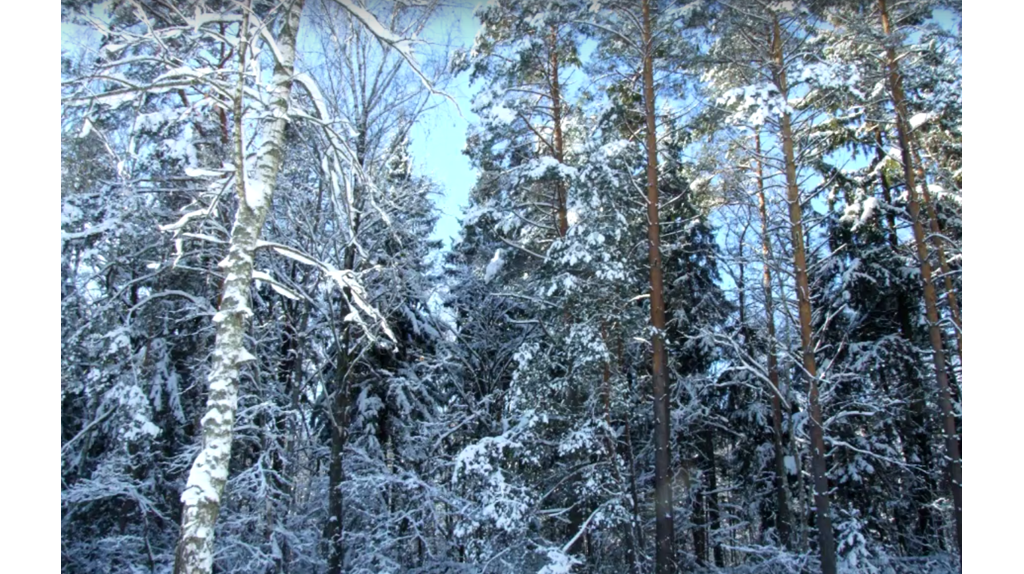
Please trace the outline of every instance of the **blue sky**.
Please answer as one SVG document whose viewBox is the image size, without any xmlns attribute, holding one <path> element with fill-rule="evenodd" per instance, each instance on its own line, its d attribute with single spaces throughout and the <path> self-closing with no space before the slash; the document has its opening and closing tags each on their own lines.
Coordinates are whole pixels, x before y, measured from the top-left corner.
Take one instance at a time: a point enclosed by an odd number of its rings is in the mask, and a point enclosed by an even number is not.
<svg viewBox="0 0 1024 574">
<path fill-rule="evenodd" d="M 478 117 L 470 111 L 471 96 L 474 91 L 469 84 L 468 73 L 463 73 L 445 90 L 458 103 L 459 111 L 451 102 L 445 102 L 429 112 L 414 128 L 411 137 L 411 151 L 417 172 L 432 179 L 441 186 L 443 195 L 435 199 L 441 215 L 434 232 L 434 237 L 445 241 L 447 247 L 458 236 L 460 225 L 458 219 L 477 176 L 463 153 L 469 122 L 476 122 Z M 473 10 L 479 3 L 468 3 L 449 9 L 433 21 L 423 35 L 423 38 L 440 37 L 449 29 L 454 30 L 454 40 L 467 50 L 471 48 L 479 23 L 473 15 Z"/>
</svg>

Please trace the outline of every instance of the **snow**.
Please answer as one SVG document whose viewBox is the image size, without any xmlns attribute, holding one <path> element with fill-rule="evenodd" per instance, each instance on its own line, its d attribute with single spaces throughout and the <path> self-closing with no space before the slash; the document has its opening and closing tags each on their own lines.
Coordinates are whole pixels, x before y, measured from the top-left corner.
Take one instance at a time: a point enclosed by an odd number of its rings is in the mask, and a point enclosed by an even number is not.
<svg viewBox="0 0 1024 574">
<path fill-rule="evenodd" d="M 246 204 L 255 211 L 264 208 L 266 193 L 266 188 L 263 182 L 257 179 L 247 179 L 245 185 L 245 194 Z"/>
<path fill-rule="evenodd" d="M 276 252 L 284 256 L 303 264 L 315 267 L 320 267 L 323 265 L 301 254 L 296 251 L 284 246 L 262 241 L 257 243 L 257 247 L 271 247 Z"/>
<path fill-rule="evenodd" d="M 693 179 L 689 184 L 689 188 L 691 191 L 698 192 L 706 188 L 713 178 L 713 176 L 709 175 L 705 175 Z"/>
<path fill-rule="evenodd" d="M 563 178 L 570 178 L 575 177 L 579 171 L 572 167 L 559 162 L 555 158 L 548 156 L 543 156 L 529 163 L 524 167 L 528 168 L 525 173 L 526 177 L 533 179 L 540 179 L 547 176 L 553 170 L 557 176 Z"/>
<path fill-rule="evenodd" d="M 770 10 L 781 13 L 791 12 L 795 10 L 796 6 L 794 2 L 790 1 L 784 1 L 780 2 L 776 2 L 768 6 Z"/>
<path fill-rule="evenodd" d="M 87 118 L 83 122 L 82 128 L 78 136 L 80 138 L 85 138 L 91 133 L 93 126 L 92 122 Z"/>
<path fill-rule="evenodd" d="M 160 130 L 164 125 L 173 122 L 178 116 L 172 110 L 166 109 L 155 112 L 142 114 L 136 117 L 135 124 L 133 131 L 137 132 L 142 130 L 155 132 Z"/>
<path fill-rule="evenodd" d="M 729 117 L 729 122 L 740 125 L 761 126 L 769 117 L 780 117 L 784 114 L 793 112 L 792 106 L 786 101 L 782 97 L 775 86 L 769 83 L 762 83 L 733 88 L 726 91 L 715 101 L 718 105 L 729 108 L 733 108 L 733 112 Z"/>
<path fill-rule="evenodd" d="M 485 269 L 484 281 L 489 282 L 499 273 L 504 264 L 503 253 L 503 249 L 497 248 L 490 262 L 487 265 Z"/>
<path fill-rule="evenodd" d="M 119 221 L 115 217 L 104 221 L 97 225 L 93 226 L 87 223 L 84 225 L 85 229 L 79 232 L 61 232 L 61 238 L 62 242 L 83 238 L 102 233 L 112 230 L 116 226 Z"/>
<path fill-rule="evenodd" d="M 570 226 L 576 225 L 579 221 L 580 217 L 579 216 L 579 212 L 575 209 L 569 209 L 566 214 L 566 218 L 567 222 Z"/>
<path fill-rule="evenodd" d="M 301 297 L 285 287 L 278 282 L 266 271 L 254 270 L 252 274 L 254 280 L 258 286 L 262 283 L 266 283 L 270 286 L 272 290 L 285 297 L 292 300 L 300 300 Z"/>
<path fill-rule="evenodd" d="M 579 563 L 579 560 L 567 554 L 560 549 L 555 548 L 546 550 L 547 557 L 550 562 L 538 571 L 538 574 L 567 574 L 572 571 L 572 566 Z"/>
<path fill-rule="evenodd" d="M 937 114 L 931 113 L 918 113 L 913 116 L 909 121 L 911 129 L 915 130 L 927 123 L 931 121 L 937 117 Z"/>
<path fill-rule="evenodd" d="M 234 14 L 214 13 L 200 13 L 197 5 L 194 18 L 187 20 L 187 25 L 197 31 L 202 26 L 206 24 L 220 22 L 232 22 L 241 20 L 241 15 Z"/>
<path fill-rule="evenodd" d="M 211 75 L 216 72 L 210 67 L 204 67 L 196 69 L 188 66 L 180 66 L 182 67 L 173 68 L 165 72 L 152 81 L 155 84 L 165 80 L 183 77 L 201 79 L 205 76 Z"/>
<path fill-rule="evenodd" d="M 371 33 L 386 43 L 393 44 L 399 43 L 403 40 L 381 24 L 374 15 L 365 9 L 355 4 L 350 0 L 334 0 L 337 2 L 370 30 Z"/>
<path fill-rule="evenodd" d="M 131 89 L 126 91 L 115 92 L 95 98 L 94 102 L 100 104 L 108 106 L 112 109 L 117 109 L 126 103 L 134 100 L 140 93 Z"/>
<path fill-rule="evenodd" d="M 502 103 L 499 103 L 491 108 L 489 118 L 493 123 L 504 125 L 511 124 L 516 118 L 516 113 L 512 110 L 508 108 Z"/>
<path fill-rule="evenodd" d="M 791 475 L 797 475 L 797 468 L 795 459 L 792 455 L 788 455 L 784 457 L 784 465 L 787 473 Z"/>
<path fill-rule="evenodd" d="M 364 288 L 358 281 L 355 274 L 349 270 L 339 270 L 328 267 L 327 274 L 343 291 L 348 290 L 350 307 L 353 303 L 351 316 L 364 328 L 369 337 L 373 338 L 373 332 L 363 321 L 356 309 L 360 310 L 375 321 L 387 338 L 396 343 L 395 336 L 383 316 L 368 302 L 369 298 Z"/>
<path fill-rule="evenodd" d="M 211 244 L 189 243 L 202 251 L 189 258 L 189 268 L 170 272 L 169 237 L 153 231 L 152 217 L 167 219 L 187 201 L 184 194 L 136 193 L 99 187 L 95 201 L 89 188 L 62 199 L 62 238 L 88 237 L 66 247 L 65 252 L 82 253 L 81 280 L 70 277 L 67 293 L 85 285 L 83 303 L 66 318 L 70 328 L 80 328 L 83 352 L 70 340 L 65 399 L 73 409 L 61 431 L 74 432 L 92 419 L 94 436 L 72 445 L 78 451 L 61 463 L 82 466 L 82 485 L 101 461 L 95 451 L 117 464 L 118 479 L 145 497 L 152 497 L 168 517 L 156 523 L 164 532 L 155 541 L 152 561 L 170 564 L 176 534 L 175 494 L 186 504 L 182 532 L 199 541 L 189 563 L 211 563 L 216 554 L 218 567 L 244 569 L 280 556 L 296 565 L 319 563 L 327 497 L 315 494 L 345 492 L 346 529 L 354 519 L 357 524 L 345 533 L 353 541 L 347 560 L 355 571 L 394 571 L 408 545 L 394 536 L 400 529 L 414 537 L 421 533 L 426 555 L 421 570 L 437 570 L 434 558 L 448 561 L 460 544 L 466 548 L 465 569 L 563 574 L 583 568 L 563 545 L 591 535 L 597 557 L 602 551 L 619 557 L 623 538 L 616 526 L 628 525 L 633 502 L 624 479 L 639 471 L 644 492 L 650 494 L 650 458 L 622 472 L 623 453 L 606 447 L 605 438 L 615 444 L 622 425 L 606 422 L 602 407 L 604 387 L 609 392 L 608 418 L 622 422 L 649 410 L 649 394 L 645 391 L 648 294 L 633 296 L 645 289 L 643 143 L 621 140 L 601 146 L 618 132 L 602 104 L 583 102 L 573 113 L 577 128 L 566 132 L 574 147 L 568 157 L 577 170 L 548 156 L 523 165 L 518 157 L 488 170 L 481 184 L 496 174 L 495 190 L 482 186 L 474 192 L 476 205 L 464 214 L 466 224 L 478 223 L 463 238 L 466 251 L 456 249 L 451 258 L 419 265 L 420 242 L 429 232 L 401 211 L 419 207 L 410 201 L 407 188 L 380 184 L 380 196 L 372 183 L 355 185 L 357 175 L 346 164 L 348 150 L 329 148 L 350 143 L 341 118 L 327 118 L 327 111 L 337 103 L 326 102 L 311 78 L 291 117 L 306 129 L 338 134 L 323 137 L 323 144 L 308 154 L 289 154 L 288 173 L 315 173 L 323 164 L 325 205 L 300 192 L 297 196 L 290 184 L 265 230 L 267 238 L 296 248 L 257 240 L 246 207 L 268 209 L 276 178 L 270 162 L 254 162 L 271 139 L 264 134 L 284 122 L 268 122 L 273 101 L 275 117 L 284 118 L 282 86 L 269 86 L 269 69 L 249 76 L 247 132 L 253 136 L 248 170 L 254 181 L 241 180 L 241 248 L 228 244 L 230 213 L 238 190 L 218 160 L 198 158 L 204 163 L 181 170 L 179 162 L 160 164 L 163 138 L 173 138 L 200 120 L 211 123 L 210 140 L 220 138 L 215 107 L 177 108 L 176 94 L 134 99 L 142 111 L 167 106 L 168 110 L 137 116 L 136 127 L 148 131 L 140 141 L 144 152 L 111 153 L 113 163 L 124 158 L 131 182 L 149 177 L 172 179 L 198 198 L 178 213 L 180 223 L 165 227 L 180 247 L 183 237 L 211 241 Z M 834 381 L 835 401 L 826 402 L 826 413 L 850 400 L 878 407 L 877 422 L 842 422 L 859 435 L 888 427 L 887 413 L 901 416 L 904 398 L 879 392 L 878 378 L 866 375 L 889 372 L 888 360 L 878 359 L 861 367 L 844 358 L 857 352 L 846 331 L 861 322 L 826 322 L 824 329 L 847 347 L 822 348 L 823 371 Z M 725 405 L 699 400 L 702 386 L 762 384 L 764 366 L 728 348 L 710 350 L 715 361 L 703 372 L 678 379 L 702 425 L 706 414 L 736 425 L 735 433 L 765 428 L 771 407 L 761 398 L 730 413 Z M 348 425 L 344 456 L 345 478 L 339 490 L 328 489 L 331 416 L 316 416 L 328 395 L 340 386 L 335 376 L 338 355 L 352 349 L 356 418 L 340 421 Z M 693 176 L 714 172 L 721 182 L 733 181 L 733 171 L 751 171 L 740 153 L 712 157 L 712 166 L 688 158 L 699 158 L 701 141 L 663 164 L 675 182 L 690 180 L 690 190 L 704 190 L 720 181 Z M 827 320 L 837 294 L 854 308 L 862 303 L 844 281 L 869 276 L 871 259 L 862 244 L 852 253 L 827 246 L 823 269 L 834 279 L 846 268 L 841 281 L 826 282 L 822 312 Z M 739 341 L 731 328 L 736 309 L 713 309 L 719 296 L 703 290 L 702 275 L 696 275 L 698 302 L 673 316 L 679 327 L 678 349 L 710 345 L 711 334 L 683 332 L 683 319 L 703 321 L 697 311 L 709 307 L 722 320 L 707 329 Z M 758 531 L 758 521 L 738 527 L 739 553 L 770 567 L 799 562 L 801 568 L 814 563 L 814 554 L 774 547 L 770 534 Z M 848 226 L 879 225 L 875 178 L 832 196 Z M 854 507 L 887 508 L 888 501 L 834 491 L 837 539 L 847 545 L 866 544 L 858 529 L 841 525 Z M 160 57 L 175 58 L 173 66 L 216 57 L 216 29 L 210 16 L 198 14 L 193 21 L 206 45 L 177 59 L 177 45 L 195 46 L 189 42 L 170 42 Z M 137 381 L 144 400 L 99 422 L 94 393 Z M 740 459 L 722 455 L 723 493 L 748 478 L 741 473 L 749 459 L 758 464 L 771 452 L 770 440 Z M 793 455 L 784 457 L 778 472 L 796 475 L 807 453 L 807 415 L 793 415 Z M 551 227 L 552 179 L 565 178 L 570 232 L 561 239 Z M 737 91 L 733 103 L 745 119 L 770 113 L 759 108 L 775 97 L 763 85 Z M 99 540 L 119 542 L 129 555 L 151 515 L 142 504 L 130 508 L 128 529 Z M 804 70 L 794 63 L 792 79 L 804 79 L 811 87 L 800 86 L 795 93 L 836 82 L 844 77 L 830 64 Z M 732 250 L 733 215 L 708 232 L 721 240 L 720 262 L 730 273 L 743 262 Z M 666 259 L 688 249 L 684 217 L 672 214 L 665 230 Z M 87 305 L 105 292 L 124 293 L 129 281 L 138 284 L 139 303 L 131 307 Z M 517 104 L 506 92 L 480 110 L 496 123 L 514 121 Z M 402 326 L 400 351 L 389 357 L 377 356 L 376 340 L 389 324 Z M 292 48 L 283 40 L 281 53 L 271 36 L 279 26 L 254 25 L 268 40 L 262 58 L 265 67 L 272 55 L 290 62 Z M 203 92 L 208 103 L 217 92 L 211 87 L 234 73 L 206 78 L 185 89 L 193 101 Z M 877 464 L 878 484 L 897 483 L 908 466 Z M 200 138 L 168 139 L 167 148 L 188 159 Z M 138 276 L 114 273 L 110 277 L 87 277 L 97 270 L 122 265 L 121 258 L 134 257 L 123 268 L 145 271 Z M 68 506 L 68 539 L 85 538 L 72 530 L 93 515 Z M 536 414 L 537 430 L 510 429 L 528 408 L 547 409 Z M 338 270 L 344 245 L 360 247 L 355 270 Z M 103 132 L 128 135 L 135 113 L 123 108 L 124 126 L 103 122 Z M 871 452 L 886 453 L 889 444 L 900 446 L 882 431 L 872 437 Z M 494 231 L 512 210 L 519 210 L 519 223 L 506 236 Z M 588 523 L 567 530 L 568 513 L 576 501 Z M 258 456 L 230 456 L 232 427 L 237 423 L 237 442 Z M 773 502 L 753 492 L 736 500 L 737 509 Z M 898 259 L 892 269 L 884 268 L 886 281 L 901 274 L 920 272 Z M 800 156 L 812 161 L 821 149 L 815 141 L 800 140 Z M 815 218 L 806 233 L 820 241 L 828 231 L 827 222 Z M 650 434 L 641 429 L 633 438 L 638 453 L 650 452 Z M 687 269 L 667 269 L 666 283 L 683 286 Z M 118 432 L 129 428 L 140 450 L 127 452 Z M 526 132 L 513 134 L 534 144 L 525 156 L 542 154 L 544 146 Z M 171 286 L 194 292 L 149 304 Z M 182 434 L 181 425 L 202 421 L 202 450 L 195 432 Z M 773 230 L 786 205 L 777 196 L 771 204 Z M 775 283 L 781 301 L 788 301 L 791 287 L 784 276 Z M 358 0 L 340 0 L 351 11 L 362 11 L 363 18 L 374 18 Z M 749 377 L 720 377 L 722 370 L 749 366 Z M 147 346 L 154 338 L 167 337 L 163 358 Z M 223 306 L 210 324 L 223 276 L 229 285 L 224 285 Z M 811 107 L 805 116 L 811 124 L 832 113 Z M 778 135 L 769 135 L 765 153 L 777 159 Z M 351 230 L 356 196 L 365 226 Z M 694 271 L 710 269 L 715 254 L 694 261 Z M 100 129 L 89 122 L 70 125 L 85 136 Z M 520 248 L 536 250 L 549 256 L 542 261 L 520 255 Z M 781 341 L 782 368 L 793 367 L 786 352 L 791 341 Z M 218 523 L 209 501 L 227 500 Z M 731 290 L 729 272 L 719 278 L 708 276 L 718 286 Z M 893 502 L 913 503 L 913 491 L 893 496 Z M 863 530 L 871 548 L 885 548 L 870 537 L 877 531 L 866 527 Z M 852 554 L 851 569 L 868 563 L 866 555 Z M 162 476 L 178 476 L 177 483 L 157 484 L 151 481 Z M 935 179 L 957 166 L 934 165 Z M 836 480 L 851 476 L 844 463 L 835 470 Z M 394 213 L 395 228 L 385 230 L 380 221 Z M 324 209 L 321 228 L 306 224 Z M 450 546 L 444 536 L 473 536 Z M 134 27 L 132 34 L 145 39 L 144 21 Z M 203 383 L 208 383 L 210 404 L 202 405 Z M 895 357 L 920 355 L 912 345 Z M 107 339 L 91 334 L 124 328 Z M 685 425 L 689 419 L 674 411 L 673 422 Z M 943 531 L 951 531 L 951 517 L 941 517 Z M 798 384 L 792 400 L 804 401 L 805 395 Z M 865 172 L 855 166 L 841 168 L 860 177 Z M 146 53 L 129 43 L 122 53 Z M 280 490 L 313 496 L 279 497 Z M 936 518 L 944 503 L 940 493 L 935 500 Z M 864 476 L 872 465 L 850 467 Z M 792 10 L 799 2 L 784 2 L 775 6 Z M 435 269 L 452 269 L 434 282 Z M 379 174 L 374 163 L 365 171 L 373 178 Z M 300 297 L 310 304 L 281 305 Z M 294 293 L 274 279 L 299 286 Z M 364 556 L 382 557 L 372 568 Z M 340 342 L 336 328 L 352 334 Z M 870 249 L 890 250 L 884 240 Z M 907 457 L 906 465 L 920 465 L 920 459 Z M 844 381 L 856 380 L 851 396 Z M 69 544 L 69 556 L 84 546 Z M 214 263 L 227 254 L 223 270 Z M 728 438 L 718 434 L 720 452 Z M 783 245 L 773 255 L 786 259 Z M 403 42 L 396 34 L 381 41 Z M 91 138 L 87 144 L 99 146 L 102 138 Z M 144 564 L 145 560 L 123 560 L 124 564 Z M 642 510 L 649 528 L 650 507 Z M 388 504 L 393 493 L 401 508 Z M 610 367 L 602 387 L 602 367 Z M 216 525 L 219 546 L 212 546 Z M 441 342 L 432 325 L 443 331 Z M 217 205 L 217 196 L 231 205 Z M 250 278 L 260 290 L 252 293 Z"/>
<path fill-rule="evenodd" d="M 463 213 L 463 226 L 469 226 L 474 224 L 483 216 L 493 212 L 495 210 L 491 205 L 486 204 L 482 205 L 473 205 Z"/>
<path fill-rule="evenodd" d="M 250 353 L 247 349 L 241 348 L 237 353 L 235 359 L 236 365 L 248 362 L 252 362 L 256 360 L 256 357 Z"/>
<path fill-rule="evenodd" d="M 330 121 L 330 115 L 326 106 L 323 95 L 317 83 L 308 74 L 300 73 L 295 76 L 294 80 L 303 85 L 313 100 L 315 106 L 320 119 L 324 121 Z"/>
<path fill-rule="evenodd" d="M 840 219 L 841 222 L 852 225 L 852 229 L 855 230 L 868 223 L 873 217 L 878 205 L 877 199 L 873 197 L 868 197 L 861 201 L 856 201 L 846 206 L 843 215 Z"/>
<path fill-rule="evenodd" d="M 857 227 L 861 226 L 868 222 L 873 216 L 874 212 L 878 205 L 877 199 L 873 197 L 868 197 L 862 202 L 863 209 Z"/>
<path fill-rule="evenodd" d="M 169 157 L 177 158 L 186 161 L 189 167 L 197 165 L 198 161 L 197 151 L 191 140 L 191 126 L 188 126 L 185 131 L 180 137 L 173 139 L 166 139 L 162 142 Z"/>
<path fill-rule="evenodd" d="M 187 176 L 192 177 L 200 178 L 201 177 L 219 177 L 223 175 L 223 172 L 220 172 L 206 169 L 190 167 L 186 167 L 184 171 Z"/>
<path fill-rule="evenodd" d="M 222 453 L 227 454 L 230 450 L 230 439 L 225 440 L 223 436 L 207 441 L 192 467 L 184 490 L 181 496 L 181 502 L 187 506 L 194 506 L 203 500 L 218 503 L 220 498 L 219 489 L 215 486 L 214 481 L 227 481 L 227 468 L 208 460 L 210 453 Z M 212 407 L 207 416 L 208 417 L 215 411 Z M 204 425 L 206 424 L 206 416 L 204 418 Z"/>
</svg>

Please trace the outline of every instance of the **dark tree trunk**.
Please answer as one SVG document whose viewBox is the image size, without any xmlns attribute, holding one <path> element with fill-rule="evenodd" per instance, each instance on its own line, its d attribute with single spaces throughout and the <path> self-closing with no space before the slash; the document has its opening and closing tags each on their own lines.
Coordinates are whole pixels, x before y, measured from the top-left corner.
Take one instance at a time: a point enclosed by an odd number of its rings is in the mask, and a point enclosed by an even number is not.
<svg viewBox="0 0 1024 574">
<path fill-rule="evenodd" d="M 699 566 L 708 566 L 707 535 L 707 516 L 704 498 L 704 493 L 698 489 L 692 489 L 692 516 L 691 521 L 693 525 L 692 534 L 695 558 Z"/>
<path fill-rule="evenodd" d="M 332 574 L 342 574 L 344 564 L 344 504 L 342 486 L 344 479 L 343 458 L 347 435 L 348 393 L 348 359 L 347 336 L 342 339 L 344 347 L 339 349 L 335 375 L 333 399 L 330 404 L 331 448 L 329 467 L 329 514 L 325 534 L 328 546 L 328 564 L 327 573 Z"/>
<path fill-rule="evenodd" d="M 700 450 L 704 465 L 704 472 L 706 479 L 704 484 L 708 518 L 709 532 L 708 538 L 711 546 L 716 567 L 724 567 L 723 549 L 716 537 L 721 528 L 717 487 L 717 479 L 714 446 L 714 431 L 708 426 L 701 433 Z"/>
</svg>

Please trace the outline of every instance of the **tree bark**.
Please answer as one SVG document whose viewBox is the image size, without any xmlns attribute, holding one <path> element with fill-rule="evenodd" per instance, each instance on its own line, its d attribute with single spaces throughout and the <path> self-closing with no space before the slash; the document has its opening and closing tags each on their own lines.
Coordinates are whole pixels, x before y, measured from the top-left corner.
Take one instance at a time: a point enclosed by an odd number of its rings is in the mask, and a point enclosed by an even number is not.
<svg viewBox="0 0 1024 574">
<path fill-rule="evenodd" d="M 708 566 L 707 516 L 704 498 L 704 493 L 698 489 L 691 489 L 692 497 L 691 523 L 693 524 L 692 535 L 694 550 L 696 561 L 699 566 Z"/>
<path fill-rule="evenodd" d="M 550 81 L 550 97 L 552 101 L 553 135 L 553 148 L 555 159 L 560 163 L 564 163 L 564 149 L 561 110 L 561 98 L 559 78 L 558 41 L 558 30 L 553 26 L 551 30 L 550 63 L 551 70 Z M 564 237 L 568 229 L 566 189 L 559 175 L 555 185 L 556 193 L 556 210 L 557 226 L 559 237 Z"/>
<path fill-rule="evenodd" d="M 951 318 L 954 324 L 958 356 L 962 365 L 962 329 L 960 305 L 954 288 L 942 240 L 942 232 L 927 184 L 923 164 L 918 150 L 915 146 L 912 151 L 915 159 L 916 174 L 920 181 L 922 198 L 929 221 L 932 244 L 935 249 L 944 283 Z"/>
<path fill-rule="evenodd" d="M 786 112 L 781 115 L 780 126 L 785 165 L 785 172 L 794 257 L 803 364 L 808 383 L 812 469 L 819 550 L 823 574 L 836 574 L 837 568 L 834 535 L 832 527 L 823 430 L 823 418 L 819 398 L 818 380 L 812 335 L 812 314 L 809 283 L 807 274 L 802 212 L 796 172 L 790 114 Z M 772 29 L 773 75 L 777 87 L 783 98 L 788 98 L 788 88 L 783 58 L 782 39 L 778 18 L 774 17 Z"/>
<path fill-rule="evenodd" d="M 348 333 L 347 330 L 336 355 L 338 356 L 334 380 L 334 395 L 330 405 L 331 445 L 329 468 L 328 520 L 325 530 L 325 538 L 328 546 L 327 551 L 328 562 L 327 573 L 332 574 L 342 574 L 344 561 L 344 501 L 342 489 L 344 478 L 343 457 L 347 436 L 348 390 L 347 386 L 348 356 Z"/>
<path fill-rule="evenodd" d="M 643 90 L 646 120 L 648 236 L 651 289 L 650 297 L 653 352 L 652 357 L 652 369 L 655 425 L 655 479 L 656 551 L 655 570 L 657 574 L 667 574 L 675 571 L 673 506 L 671 476 L 671 457 L 669 448 L 670 428 L 667 365 L 664 344 L 665 316 L 663 296 L 663 274 L 660 247 L 659 200 L 657 157 L 657 143 L 653 70 L 653 48 L 650 15 L 650 0 L 643 0 L 642 6 L 643 44 Z"/>
<path fill-rule="evenodd" d="M 755 141 L 757 188 L 762 235 L 763 283 L 767 333 L 767 366 L 770 383 L 772 387 L 772 417 L 774 449 L 776 502 L 775 527 L 779 540 L 786 548 L 790 548 L 791 519 L 783 434 L 782 425 L 782 406 L 777 359 L 777 353 L 770 257 L 772 253 L 763 176 L 763 163 L 761 157 L 760 134 L 756 133 Z"/>
<path fill-rule="evenodd" d="M 637 474 L 631 432 L 630 417 L 628 412 L 624 419 L 624 431 L 626 462 L 629 467 L 630 492 L 632 517 L 630 528 L 630 551 L 632 558 L 630 565 L 630 573 L 635 574 L 642 569 L 639 563 L 640 551 L 644 546 L 643 532 L 640 517 L 640 500 L 637 485 Z M 627 390 L 629 398 L 637 395 L 632 365 L 624 363 L 623 345 L 620 339 L 619 346 L 619 360 L 620 368 L 627 380 Z M 632 403 L 630 400 L 630 412 L 634 411 Z"/>
<path fill-rule="evenodd" d="M 962 554 L 962 473 L 959 442 L 955 416 L 952 409 L 949 384 L 945 368 L 945 357 L 937 307 L 937 296 L 933 281 L 919 203 L 917 196 L 906 104 L 902 86 L 902 80 L 893 46 L 888 44 L 886 50 L 889 86 L 896 114 L 897 133 L 900 147 L 914 237 L 920 266 L 930 341 L 932 345 L 934 369 L 939 389 L 939 402 L 945 434 L 948 480 L 954 504 L 957 545 Z M 888 39 L 891 34 L 891 26 L 885 0 L 878 0 L 883 32 Z"/>
<path fill-rule="evenodd" d="M 234 422 L 238 400 L 239 370 L 243 364 L 255 359 L 244 347 L 245 322 L 251 311 L 249 305 L 249 291 L 256 245 L 270 209 L 276 178 L 284 156 L 283 146 L 292 82 L 295 47 L 304 0 L 296 0 L 288 7 L 277 41 L 282 60 L 275 62 L 269 107 L 271 118 L 256 163 L 257 179 L 247 186 L 243 177 L 244 158 L 235 158 L 240 197 L 231 234 L 227 256 L 221 264 L 225 271 L 224 287 L 218 312 L 215 316 L 216 338 L 209 380 L 207 411 L 202 420 L 203 445 L 191 468 L 181 499 L 183 504 L 180 537 L 175 558 L 174 574 L 209 574 L 213 569 L 214 531 L 222 494 L 228 477 Z M 240 59 L 247 49 L 248 18 L 245 19 L 240 36 Z M 240 130 L 234 137 L 244 137 Z"/>
<path fill-rule="evenodd" d="M 714 448 L 714 435 L 711 427 L 706 427 L 701 433 L 700 451 L 705 465 L 705 473 L 707 477 L 704 493 L 706 500 L 708 519 L 708 540 L 712 549 L 715 566 L 719 568 L 724 567 L 724 558 L 722 546 L 715 538 L 721 527 L 717 488 L 717 479 Z"/>
</svg>

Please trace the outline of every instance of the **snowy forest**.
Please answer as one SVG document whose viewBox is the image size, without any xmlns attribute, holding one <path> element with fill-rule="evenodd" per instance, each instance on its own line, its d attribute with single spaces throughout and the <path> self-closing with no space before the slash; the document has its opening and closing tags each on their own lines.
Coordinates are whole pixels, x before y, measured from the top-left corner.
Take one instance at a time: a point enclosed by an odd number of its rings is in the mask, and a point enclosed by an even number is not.
<svg viewBox="0 0 1024 574">
<path fill-rule="evenodd" d="M 961 570 L 962 208 L 962 14 L 957 0 L 108 0 L 61 0 L 61 565 L 65 573 L 675 573 L 953 573 Z M 449 189 L 438 178 L 459 160 L 473 170 L 449 237 L 438 231 Z M 458 141 L 426 135 L 440 112 L 468 126 Z M 460 13 L 469 41 L 450 31 Z"/>
</svg>

